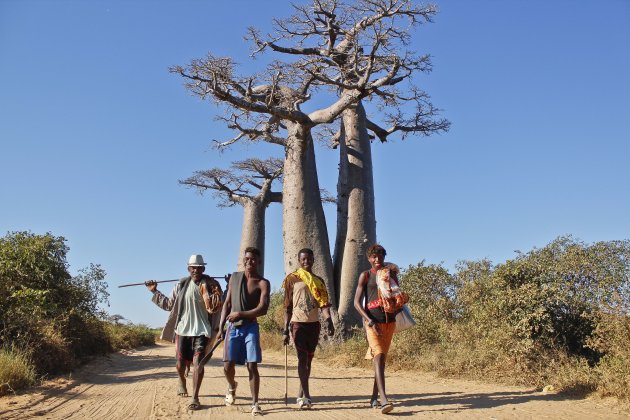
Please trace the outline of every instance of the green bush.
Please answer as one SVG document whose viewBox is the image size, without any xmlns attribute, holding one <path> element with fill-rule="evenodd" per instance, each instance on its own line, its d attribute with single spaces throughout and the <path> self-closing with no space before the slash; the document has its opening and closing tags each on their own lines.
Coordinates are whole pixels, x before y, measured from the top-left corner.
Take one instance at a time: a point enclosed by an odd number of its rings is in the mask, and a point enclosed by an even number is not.
<svg viewBox="0 0 630 420">
<path fill-rule="evenodd" d="M 420 345 L 427 345 L 440 342 L 445 336 L 453 320 L 457 316 L 456 295 L 460 283 L 458 278 L 449 274 L 447 270 L 439 265 L 426 265 L 422 262 L 414 266 L 410 266 L 402 273 L 400 281 L 403 289 L 409 294 L 410 300 L 409 307 L 416 321 L 422 328 L 413 329 L 405 333 L 406 337 Z"/>
<path fill-rule="evenodd" d="M 98 265 L 91 265 L 74 277 L 69 274 L 66 258 L 68 248 L 63 237 L 56 237 L 51 234 L 37 235 L 26 232 L 13 232 L 0 239 L 0 322 L 3 327 L 0 333 L 0 346 L 11 345 L 29 352 L 38 372 L 50 373 L 72 367 L 73 363 L 107 350 L 107 344 L 99 319 L 102 315 L 97 306 L 108 301 L 107 285 L 104 281 L 105 273 Z M 51 355 L 64 357 L 51 360 Z"/>
<path fill-rule="evenodd" d="M 258 318 L 259 327 L 262 331 L 273 332 L 282 332 L 284 328 L 284 309 L 283 305 L 284 299 L 284 293 L 281 291 L 276 291 L 271 293 L 269 307 L 266 315 Z"/>
<path fill-rule="evenodd" d="M 141 346 L 145 346 L 154 345 L 156 337 L 155 330 L 151 329 L 144 325 L 104 323 L 104 329 L 110 345 L 113 350 L 131 349 Z"/>
<path fill-rule="evenodd" d="M 542 387 L 550 384 L 561 390 L 581 394 L 594 391 L 628 401 L 630 397 L 630 278 L 630 241 L 601 242 L 587 245 L 570 237 L 560 237 L 543 248 L 520 254 L 514 259 L 495 266 L 488 260 L 460 262 L 452 275 L 441 266 L 420 264 L 410 267 L 401 274 L 401 286 L 411 295 L 410 307 L 418 325 L 414 328 L 395 335 L 388 358 L 388 369 L 421 369 L 437 371 L 440 375 L 454 375 Z M 342 364 L 360 364 L 367 347 L 362 332 L 335 349 L 333 359 Z"/>
</svg>

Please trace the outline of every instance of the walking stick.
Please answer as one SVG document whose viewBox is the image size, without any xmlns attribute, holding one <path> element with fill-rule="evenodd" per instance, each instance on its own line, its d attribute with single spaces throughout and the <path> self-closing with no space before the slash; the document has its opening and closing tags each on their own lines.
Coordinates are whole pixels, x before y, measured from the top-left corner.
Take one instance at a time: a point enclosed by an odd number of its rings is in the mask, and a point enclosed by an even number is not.
<svg viewBox="0 0 630 420">
<path fill-rule="evenodd" d="M 212 356 L 215 350 L 223 340 L 222 336 L 220 334 L 219 337 L 209 352 L 204 356 L 200 362 L 200 365 L 203 366 Z"/>
<path fill-rule="evenodd" d="M 285 345 L 285 395 L 284 393 L 285 406 L 289 405 L 288 404 L 288 345 Z"/>
<path fill-rule="evenodd" d="M 120 288 L 124 287 L 139 286 L 146 285 L 146 282 L 142 282 L 140 283 L 136 283 L 119 285 L 118 287 Z M 221 279 L 227 280 L 232 275 L 226 275 L 224 276 L 208 276 L 211 278 L 216 280 Z M 175 282 L 182 280 L 180 279 L 173 279 L 169 280 L 164 280 L 156 281 L 156 283 L 160 283 Z"/>
</svg>

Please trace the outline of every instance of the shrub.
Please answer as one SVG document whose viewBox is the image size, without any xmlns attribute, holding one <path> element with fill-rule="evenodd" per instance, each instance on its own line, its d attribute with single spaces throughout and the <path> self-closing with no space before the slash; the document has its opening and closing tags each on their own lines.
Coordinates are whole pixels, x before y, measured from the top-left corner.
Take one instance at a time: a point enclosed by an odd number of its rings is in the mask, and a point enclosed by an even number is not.
<svg viewBox="0 0 630 420">
<path fill-rule="evenodd" d="M 50 234 L 36 235 L 26 232 L 13 232 L 0 239 L 0 322 L 3 327 L 0 333 L 0 345 L 11 344 L 16 347 L 39 353 L 38 347 L 31 344 L 41 342 L 41 333 L 48 333 L 54 343 L 59 344 L 59 350 L 48 354 L 59 355 L 70 351 L 72 359 L 80 360 L 89 355 L 103 351 L 105 344 L 102 328 L 98 322 L 98 305 L 107 302 L 108 296 L 104 280 L 105 272 L 97 265 L 91 265 L 74 277 L 69 274 L 66 259 L 68 248 L 63 237 L 56 237 Z M 38 371 L 49 373 L 48 367 L 55 368 L 43 357 L 48 353 L 32 354 Z"/>
<path fill-rule="evenodd" d="M 261 331 L 274 332 L 282 332 L 284 328 L 284 308 L 283 306 L 284 294 L 281 290 L 271 293 L 269 307 L 266 315 L 258 318 L 258 321 Z"/>
<path fill-rule="evenodd" d="M 4 348 L 0 348 L 0 396 L 1 396 L 18 389 L 33 385 L 36 379 L 35 371 L 27 355 L 19 350 L 15 349 Z"/>
<path fill-rule="evenodd" d="M 623 401 L 630 400 L 630 280 L 630 241 L 601 242 L 587 245 L 570 237 L 560 237 L 543 248 L 520 254 L 514 259 L 495 266 L 488 260 L 460 262 L 453 276 L 440 266 L 420 264 L 408 268 L 401 277 L 402 286 L 411 296 L 410 307 L 418 325 L 414 328 L 395 335 L 388 359 L 388 369 L 423 369 L 436 371 L 442 375 L 453 375 L 541 387 L 552 384 L 561 391 L 583 394 L 595 391 L 604 396 L 614 396 Z M 325 353 L 337 363 L 360 366 L 367 347 L 361 331 L 354 337 Z"/>
<path fill-rule="evenodd" d="M 115 351 L 123 349 L 130 349 L 142 346 L 154 345 L 156 339 L 155 330 L 151 329 L 144 325 L 104 323 L 104 330 L 109 342 L 111 348 Z"/>
<path fill-rule="evenodd" d="M 458 278 L 449 274 L 447 270 L 440 265 L 426 265 L 422 262 L 415 266 L 411 266 L 402 273 L 400 282 L 403 289 L 409 294 L 410 300 L 409 307 L 416 321 L 423 328 L 417 328 L 405 333 L 406 337 L 419 345 L 424 345 L 438 343 L 444 338 L 451 322 L 455 318 L 457 310 L 455 298 L 460 282 Z"/>
</svg>

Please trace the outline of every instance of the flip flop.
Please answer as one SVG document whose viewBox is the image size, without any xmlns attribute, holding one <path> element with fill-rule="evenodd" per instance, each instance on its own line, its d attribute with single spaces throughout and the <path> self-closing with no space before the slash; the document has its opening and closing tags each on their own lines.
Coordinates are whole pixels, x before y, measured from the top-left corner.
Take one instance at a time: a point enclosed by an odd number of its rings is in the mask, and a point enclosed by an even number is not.
<svg viewBox="0 0 630 420">
<path fill-rule="evenodd" d="M 228 388 L 228 391 L 225 398 L 225 405 L 228 406 L 233 405 L 235 401 L 235 392 L 237 388 L 238 383 L 236 381 L 234 387 L 235 388 Z"/>
<path fill-rule="evenodd" d="M 193 398 L 189 404 L 188 407 L 189 410 L 198 410 L 200 407 L 200 403 L 198 398 Z"/>
<path fill-rule="evenodd" d="M 299 408 L 302 410 L 307 410 L 311 409 L 312 405 L 312 403 L 311 399 L 307 398 L 302 398 L 302 402 Z"/>
<path fill-rule="evenodd" d="M 177 389 L 177 394 L 178 396 L 187 397 L 188 395 L 187 390 L 185 385 L 180 382 L 179 383 Z"/>
<path fill-rule="evenodd" d="M 378 400 L 376 399 L 374 399 L 370 401 L 370 406 L 374 409 L 376 409 L 380 408 L 380 404 Z"/>
<path fill-rule="evenodd" d="M 258 403 L 254 403 L 251 407 L 251 414 L 254 416 L 262 415 L 263 413 Z"/>
<path fill-rule="evenodd" d="M 392 411 L 394 408 L 393 404 L 389 403 L 380 406 L 381 412 L 382 414 L 386 414 Z"/>
</svg>

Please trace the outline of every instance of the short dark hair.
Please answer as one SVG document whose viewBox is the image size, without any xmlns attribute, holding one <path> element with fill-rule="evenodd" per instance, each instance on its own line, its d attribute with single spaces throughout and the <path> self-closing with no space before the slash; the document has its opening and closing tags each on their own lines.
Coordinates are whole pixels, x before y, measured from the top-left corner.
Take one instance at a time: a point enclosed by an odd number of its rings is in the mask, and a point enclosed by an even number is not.
<svg viewBox="0 0 630 420">
<path fill-rule="evenodd" d="M 244 254 L 249 253 L 251 253 L 259 257 L 261 257 L 261 253 L 259 249 L 255 247 L 247 247 L 244 252 Z"/>
<path fill-rule="evenodd" d="M 381 245 L 377 243 L 375 243 L 368 248 L 366 255 L 369 257 L 372 255 L 376 255 L 380 254 L 384 257 L 386 256 L 386 252 L 385 248 Z"/>
<path fill-rule="evenodd" d="M 297 255 L 299 259 L 300 254 L 304 254 L 302 253 L 308 254 L 313 257 L 314 257 L 314 252 L 309 248 L 304 248 L 300 250 Z"/>
</svg>

